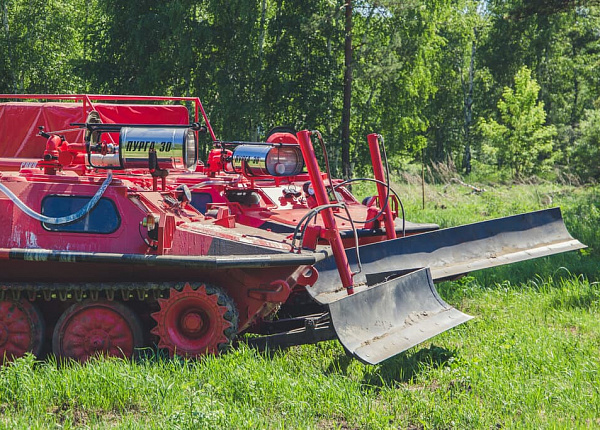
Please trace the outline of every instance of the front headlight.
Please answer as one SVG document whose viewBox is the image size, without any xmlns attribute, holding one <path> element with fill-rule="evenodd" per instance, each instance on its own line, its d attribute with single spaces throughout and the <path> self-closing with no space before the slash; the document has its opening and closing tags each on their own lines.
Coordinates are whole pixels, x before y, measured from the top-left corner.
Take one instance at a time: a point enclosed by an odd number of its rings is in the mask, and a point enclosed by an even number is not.
<svg viewBox="0 0 600 430">
<path fill-rule="evenodd" d="M 275 147 L 267 154 L 266 164 L 267 170 L 274 176 L 290 176 L 299 174 L 302 170 L 303 166 L 303 161 L 301 152 L 299 147 L 292 146 L 284 147 Z"/>
<path fill-rule="evenodd" d="M 266 176 L 292 176 L 301 173 L 304 164 L 300 147 L 292 145 L 288 146 L 274 146 L 267 144 L 263 145 L 241 145 L 236 147 L 233 153 L 233 166 L 236 172 L 249 176 L 257 177 Z"/>
<path fill-rule="evenodd" d="M 189 129 L 188 130 L 186 135 L 185 150 L 184 156 L 186 169 L 191 171 L 195 169 L 197 162 L 197 157 L 198 147 L 197 143 L 196 134 L 193 130 Z"/>
</svg>

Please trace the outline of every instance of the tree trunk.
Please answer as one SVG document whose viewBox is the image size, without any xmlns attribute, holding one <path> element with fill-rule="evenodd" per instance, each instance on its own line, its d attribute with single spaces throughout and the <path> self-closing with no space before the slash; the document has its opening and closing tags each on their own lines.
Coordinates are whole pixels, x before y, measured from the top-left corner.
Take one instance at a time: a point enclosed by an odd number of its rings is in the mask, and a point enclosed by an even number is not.
<svg viewBox="0 0 600 430">
<path fill-rule="evenodd" d="M 472 43 L 471 54 L 468 76 L 468 83 L 465 83 L 461 75 L 464 98 L 464 128 L 465 146 L 462 165 L 466 174 L 470 173 L 472 168 L 471 163 L 471 141 L 472 113 L 473 100 L 474 62 L 476 51 L 476 44 L 477 32 L 475 29 L 475 38 Z"/>
<path fill-rule="evenodd" d="M 352 84 L 352 0 L 347 0 L 345 14 L 345 47 L 344 56 L 345 60 L 343 105 L 341 131 L 342 167 L 344 179 L 349 179 L 352 173 L 350 159 L 350 120 L 351 106 Z"/>
<path fill-rule="evenodd" d="M 253 97 L 255 105 L 259 105 L 263 66 L 264 44 L 266 29 L 266 22 L 267 0 L 262 0 L 260 25 L 259 36 L 258 67 L 255 78 L 255 89 Z M 258 125 L 259 120 L 255 117 L 259 115 L 257 109 L 251 117 L 251 141 L 258 141 L 258 136 L 259 132 Z"/>
</svg>

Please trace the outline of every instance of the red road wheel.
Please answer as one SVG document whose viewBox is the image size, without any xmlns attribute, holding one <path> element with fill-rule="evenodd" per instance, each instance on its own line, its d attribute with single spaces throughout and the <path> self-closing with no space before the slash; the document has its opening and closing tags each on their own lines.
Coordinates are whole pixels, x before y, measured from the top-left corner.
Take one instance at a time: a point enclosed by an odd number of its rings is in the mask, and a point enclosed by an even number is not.
<svg viewBox="0 0 600 430">
<path fill-rule="evenodd" d="M 30 352 L 37 356 L 40 354 L 43 346 L 44 326 L 43 318 L 35 306 L 27 300 L 22 299 L 16 301 L 10 300 L 0 301 L 0 364 L 4 364 L 6 361 L 23 356 L 25 353 Z"/>
<path fill-rule="evenodd" d="M 159 337 L 158 347 L 167 349 L 172 356 L 176 354 L 185 357 L 194 358 L 206 354 L 216 354 L 229 344 L 237 332 L 238 315 L 233 301 L 220 289 L 212 286 L 202 285 L 195 290 L 187 282 L 181 291 L 172 288 L 168 299 L 159 299 L 160 311 L 152 314 L 158 325 L 151 332 Z"/>
<path fill-rule="evenodd" d="M 141 326 L 136 316 L 125 306 L 119 302 L 86 300 L 73 305 L 64 312 L 56 324 L 53 335 L 53 352 L 58 357 L 71 358 L 83 362 L 95 355 L 103 355 L 129 358 L 133 356 L 135 349 L 141 347 L 143 340 Z"/>
</svg>

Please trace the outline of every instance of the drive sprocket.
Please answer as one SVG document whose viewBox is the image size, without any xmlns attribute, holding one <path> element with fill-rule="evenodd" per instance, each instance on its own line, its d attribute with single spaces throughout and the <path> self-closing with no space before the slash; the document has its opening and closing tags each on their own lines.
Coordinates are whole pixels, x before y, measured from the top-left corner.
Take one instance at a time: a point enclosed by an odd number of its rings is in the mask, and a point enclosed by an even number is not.
<svg viewBox="0 0 600 430">
<path fill-rule="evenodd" d="M 182 289 L 171 288 L 169 297 L 165 299 L 158 299 L 160 310 L 151 315 L 157 324 L 151 332 L 159 337 L 158 347 L 168 350 L 171 356 L 176 355 L 191 358 L 195 358 L 207 354 L 217 354 L 229 345 L 237 333 L 238 323 L 238 313 L 234 303 L 222 289 L 209 285 L 202 284 L 194 288 L 187 282 Z"/>
</svg>

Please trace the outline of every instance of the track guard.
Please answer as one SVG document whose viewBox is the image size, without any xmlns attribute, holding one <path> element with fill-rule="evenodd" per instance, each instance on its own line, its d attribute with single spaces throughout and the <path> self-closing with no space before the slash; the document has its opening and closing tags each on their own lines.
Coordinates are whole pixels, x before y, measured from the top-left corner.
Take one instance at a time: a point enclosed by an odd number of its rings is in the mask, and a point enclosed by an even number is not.
<svg viewBox="0 0 600 430">
<path fill-rule="evenodd" d="M 434 286 L 430 270 L 426 268 L 381 283 L 364 290 L 329 303 L 329 308 L 334 329 L 340 341 L 348 351 L 361 361 L 370 364 L 376 364 L 402 352 L 432 337 L 473 318 L 457 310 L 441 299 Z"/>
</svg>

